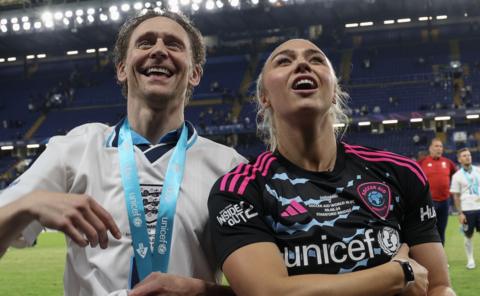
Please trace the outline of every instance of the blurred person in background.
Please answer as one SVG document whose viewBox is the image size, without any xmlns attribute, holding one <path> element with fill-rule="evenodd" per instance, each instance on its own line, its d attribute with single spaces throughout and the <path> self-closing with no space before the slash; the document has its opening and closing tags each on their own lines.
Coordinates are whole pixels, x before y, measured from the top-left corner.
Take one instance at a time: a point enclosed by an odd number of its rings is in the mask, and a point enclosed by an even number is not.
<svg viewBox="0 0 480 296">
<path fill-rule="evenodd" d="M 450 188 L 451 178 L 456 171 L 456 165 L 449 159 L 442 156 L 443 152 L 443 142 L 438 138 L 433 138 L 430 143 L 429 148 L 429 155 L 418 162 L 420 166 L 426 175 L 430 186 L 430 190 L 434 205 L 437 221 L 437 227 L 443 246 L 445 243 L 445 233 L 448 221 L 449 211 Z"/>
<path fill-rule="evenodd" d="M 460 168 L 453 176 L 450 190 L 454 197 L 455 205 L 459 212 L 458 217 L 459 222 L 462 226 L 463 231 L 465 236 L 464 241 L 465 250 L 467 257 L 466 269 L 474 269 L 476 266 L 473 251 L 473 243 L 472 239 L 474 230 L 480 231 L 480 169 L 472 164 L 472 157 L 469 148 L 463 148 L 458 150 L 457 154 L 457 158 L 460 165 Z"/>
</svg>

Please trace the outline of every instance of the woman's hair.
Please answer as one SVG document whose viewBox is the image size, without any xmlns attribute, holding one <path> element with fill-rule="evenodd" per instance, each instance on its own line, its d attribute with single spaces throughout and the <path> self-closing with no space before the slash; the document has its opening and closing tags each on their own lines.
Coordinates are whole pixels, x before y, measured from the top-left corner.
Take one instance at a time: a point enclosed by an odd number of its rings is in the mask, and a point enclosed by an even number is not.
<svg viewBox="0 0 480 296">
<path fill-rule="evenodd" d="M 269 62 L 271 56 L 269 56 L 262 69 L 256 81 L 256 91 L 253 99 L 256 104 L 256 110 L 257 134 L 267 145 L 269 150 L 273 151 L 277 148 L 278 144 L 276 136 L 276 129 L 271 108 L 267 107 L 265 108 L 262 104 L 261 98 L 265 95 L 265 89 L 263 83 L 263 78 L 266 64 Z M 348 108 L 347 103 L 350 97 L 349 94 L 341 89 L 338 78 L 337 78 L 330 61 L 327 58 L 327 62 L 334 78 L 335 89 L 334 90 L 334 97 L 332 98 L 335 103 L 331 105 L 330 109 L 328 113 L 331 117 L 333 123 L 344 123 L 345 127 L 335 127 L 334 129 L 336 137 L 343 136 L 348 125 L 348 113 L 350 109 Z"/>
</svg>

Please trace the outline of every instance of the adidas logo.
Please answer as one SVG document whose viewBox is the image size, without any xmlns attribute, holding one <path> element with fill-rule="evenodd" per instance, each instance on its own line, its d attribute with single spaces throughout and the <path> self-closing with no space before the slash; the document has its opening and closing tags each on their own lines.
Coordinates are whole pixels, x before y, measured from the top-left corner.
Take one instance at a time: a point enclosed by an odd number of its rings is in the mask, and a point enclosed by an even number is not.
<svg viewBox="0 0 480 296">
<path fill-rule="evenodd" d="M 281 214 L 281 217 L 290 217 L 306 213 L 307 211 L 304 206 L 303 206 L 294 200 L 290 204 Z"/>
</svg>

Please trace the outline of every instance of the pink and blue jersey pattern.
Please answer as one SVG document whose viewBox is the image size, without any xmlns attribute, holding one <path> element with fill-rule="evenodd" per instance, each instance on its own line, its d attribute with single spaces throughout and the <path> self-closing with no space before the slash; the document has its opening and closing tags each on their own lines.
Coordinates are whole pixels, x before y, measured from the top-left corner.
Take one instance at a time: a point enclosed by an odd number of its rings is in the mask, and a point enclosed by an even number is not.
<svg viewBox="0 0 480 296">
<path fill-rule="evenodd" d="M 428 242 L 438 242 L 439 238 L 435 228 L 435 217 L 429 192 L 428 183 L 422 171 L 414 161 L 394 153 L 338 142 L 336 165 L 332 172 L 310 172 L 294 165 L 279 153 L 264 152 L 249 164 L 242 164 L 218 180 L 212 189 L 209 200 L 210 221 L 217 258 L 220 266 L 233 251 L 249 244 L 259 242 L 271 242 L 276 244 L 283 255 L 289 274 L 328 273 L 344 273 L 376 266 L 389 261 L 402 242 L 412 245 Z"/>
</svg>

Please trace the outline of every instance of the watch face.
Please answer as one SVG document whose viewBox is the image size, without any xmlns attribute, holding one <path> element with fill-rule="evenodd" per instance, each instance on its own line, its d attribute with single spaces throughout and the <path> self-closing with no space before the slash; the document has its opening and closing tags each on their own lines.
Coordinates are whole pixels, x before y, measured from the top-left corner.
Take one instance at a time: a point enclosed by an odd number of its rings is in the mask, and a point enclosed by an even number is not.
<svg viewBox="0 0 480 296">
<path fill-rule="evenodd" d="M 413 269 L 408 261 L 406 261 L 402 263 L 402 267 L 404 267 L 405 277 L 405 281 L 408 282 L 414 281 L 414 273 Z"/>
</svg>

